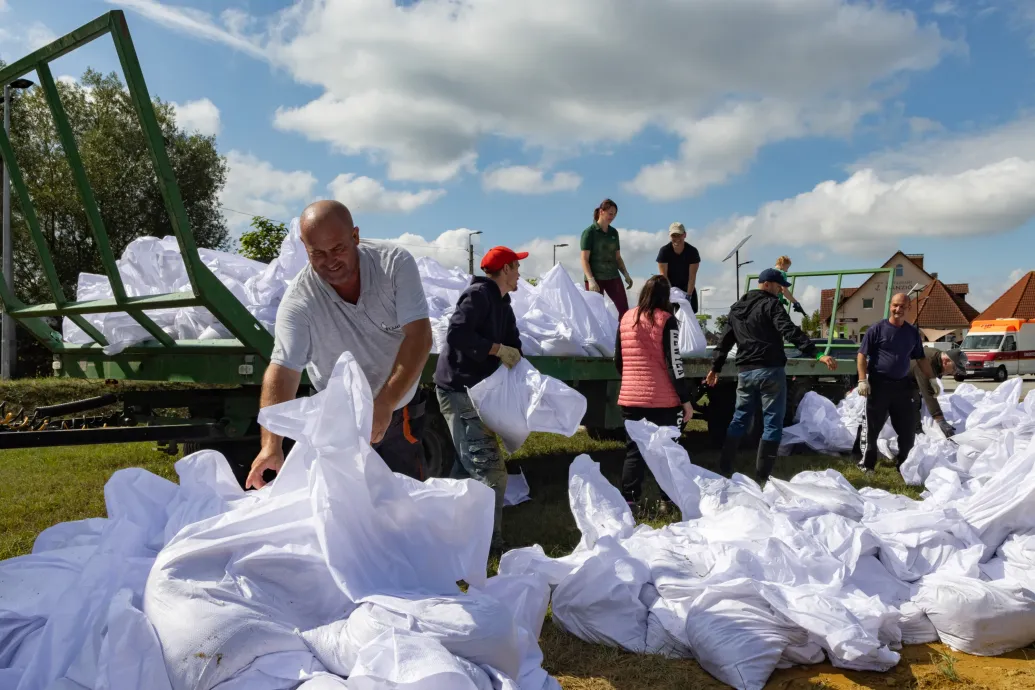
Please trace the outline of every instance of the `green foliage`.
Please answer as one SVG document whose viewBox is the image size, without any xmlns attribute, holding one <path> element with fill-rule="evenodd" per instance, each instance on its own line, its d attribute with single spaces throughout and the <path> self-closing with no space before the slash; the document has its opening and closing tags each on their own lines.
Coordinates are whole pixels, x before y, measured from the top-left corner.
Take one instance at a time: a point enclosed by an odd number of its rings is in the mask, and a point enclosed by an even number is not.
<svg viewBox="0 0 1035 690">
<path fill-rule="evenodd" d="M 539 281 L 539 277 L 533 277 L 529 278 L 524 279 L 530 284 L 533 286 L 537 285 Z"/>
<path fill-rule="evenodd" d="M 113 253 L 118 257 L 132 240 L 144 236 L 162 237 L 173 233 L 144 136 L 128 93 L 118 76 L 87 69 L 79 83 L 63 81 L 56 84 L 101 214 Z M 63 151 L 43 90 L 35 87 L 12 97 L 11 139 L 65 296 L 74 299 L 79 272 L 104 273 L 79 194 Z M 218 196 L 226 181 L 227 163 L 217 152 L 214 138 L 177 129 L 173 105 L 154 99 L 155 111 L 197 245 L 205 248 L 230 249 L 229 233 L 218 207 Z M 12 194 L 16 292 L 23 300 L 34 303 L 51 301 L 36 251 L 21 213 L 20 199 Z"/>
<path fill-rule="evenodd" d="M 243 233 L 240 239 L 240 253 L 247 258 L 266 263 L 272 262 L 277 256 L 282 243 L 288 232 L 287 226 L 283 223 L 278 223 L 261 216 L 255 216 L 250 223 L 254 230 Z"/>
<path fill-rule="evenodd" d="M 822 326 L 822 319 L 819 310 L 815 310 L 812 314 L 802 317 L 801 326 L 802 330 L 811 337 L 820 337 Z"/>
<path fill-rule="evenodd" d="M 723 314 L 718 316 L 715 320 L 715 324 L 716 328 L 719 333 L 723 332 L 728 324 L 729 318 L 727 314 Z"/>
</svg>

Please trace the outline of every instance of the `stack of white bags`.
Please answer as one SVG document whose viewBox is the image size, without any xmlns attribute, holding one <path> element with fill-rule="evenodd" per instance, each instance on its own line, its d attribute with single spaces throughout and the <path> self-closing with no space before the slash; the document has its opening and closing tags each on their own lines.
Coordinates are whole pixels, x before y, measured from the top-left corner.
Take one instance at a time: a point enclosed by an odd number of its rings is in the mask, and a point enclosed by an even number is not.
<svg viewBox="0 0 1035 690">
<path fill-rule="evenodd" d="M 214 451 L 202 451 L 177 462 L 178 485 L 138 468 L 117 471 L 104 488 L 108 517 L 58 524 L 40 534 L 30 555 L 0 562 L 0 688 L 23 690 L 306 690 L 406 688 L 412 690 L 548 690 L 560 687 L 542 668 L 538 640 L 550 597 L 546 579 L 534 574 L 485 578 L 495 502 L 491 489 L 472 480 L 415 480 L 392 473 L 367 443 L 372 421 L 372 399 L 368 384 L 349 352 L 338 361 L 330 386 L 321 393 L 262 410 L 262 425 L 297 441 L 276 481 L 258 492 L 241 491 L 223 457 Z M 465 594 L 456 583 L 470 584 Z"/>
<path fill-rule="evenodd" d="M 585 291 L 558 265 L 541 277 L 536 286 L 522 279 L 517 292 L 511 295 L 525 356 L 613 356 L 618 323 L 616 307 L 601 294 Z M 268 265 L 233 254 L 204 249 L 198 250 L 202 261 L 266 328 L 272 332 L 278 306 L 288 285 L 308 261 L 295 218 L 275 260 Z M 117 263 L 128 296 L 143 296 L 192 291 L 175 237 L 143 237 L 130 243 Z M 433 325 L 435 352 L 441 351 L 450 315 L 461 293 L 469 284 L 472 277 L 459 269 L 447 269 L 432 259 L 424 257 L 417 260 Z M 175 340 L 232 339 L 231 333 L 205 308 L 191 307 L 147 311 L 148 315 Z M 126 313 L 85 315 L 87 320 L 109 340 L 104 352 L 111 355 L 150 339 L 148 332 Z M 704 355 L 707 342 L 681 290 L 672 290 L 672 300 L 679 305 L 680 345 L 684 356 Z M 80 273 L 76 300 L 112 299 L 113 295 L 108 278 L 100 274 Z M 83 345 L 94 341 L 67 317 L 62 324 L 64 341 Z"/>
</svg>

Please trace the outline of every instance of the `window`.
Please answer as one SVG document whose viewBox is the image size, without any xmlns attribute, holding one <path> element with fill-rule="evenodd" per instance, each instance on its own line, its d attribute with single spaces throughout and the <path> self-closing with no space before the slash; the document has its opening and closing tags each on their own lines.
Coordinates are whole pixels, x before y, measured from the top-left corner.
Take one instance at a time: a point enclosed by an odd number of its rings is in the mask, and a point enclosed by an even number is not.
<svg viewBox="0 0 1035 690">
<path fill-rule="evenodd" d="M 868 309 L 873 309 L 874 298 L 862 299 L 862 305 L 863 309 L 870 310 Z"/>
<path fill-rule="evenodd" d="M 1004 352 L 1011 352 L 1016 351 L 1016 344 L 1015 340 L 1013 336 L 1007 335 L 1003 341 L 1001 350 Z"/>
<path fill-rule="evenodd" d="M 902 264 L 897 264 L 895 268 L 895 277 L 903 277 L 904 273 L 904 268 Z"/>
</svg>

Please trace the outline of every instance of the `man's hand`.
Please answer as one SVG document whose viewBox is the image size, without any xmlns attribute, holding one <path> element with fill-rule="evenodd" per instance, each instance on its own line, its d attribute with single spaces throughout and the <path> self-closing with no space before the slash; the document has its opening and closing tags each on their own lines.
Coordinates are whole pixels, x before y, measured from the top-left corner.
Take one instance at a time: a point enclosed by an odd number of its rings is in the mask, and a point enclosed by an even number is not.
<svg viewBox="0 0 1035 690">
<path fill-rule="evenodd" d="M 588 291 L 593 292 L 600 293 L 601 291 L 599 286 L 596 281 L 593 277 L 589 277 L 587 280 Z"/>
<path fill-rule="evenodd" d="M 829 355 L 825 355 L 818 360 L 822 363 L 829 369 L 827 370 L 833 371 L 837 369 L 837 360 Z"/>
<path fill-rule="evenodd" d="M 868 397 L 871 391 L 870 384 L 865 380 L 860 381 L 857 387 L 857 390 L 860 396 L 864 397 Z"/>
<path fill-rule="evenodd" d="M 522 358 L 520 351 L 512 347 L 500 344 L 497 351 L 496 355 L 508 369 L 513 368 Z"/>
<path fill-rule="evenodd" d="M 949 423 L 943 418 L 936 420 L 939 427 L 942 432 L 946 438 L 950 438 L 956 434 L 956 429 Z"/>
<path fill-rule="evenodd" d="M 683 416 L 683 425 L 684 425 L 693 418 L 694 414 L 692 403 L 688 401 L 688 402 L 682 404 Z"/>
<path fill-rule="evenodd" d="M 393 406 L 387 404 L 375 398 L 374 403 L 374 410 L 371 434 L 371 444 L 376 444 L 382 441 L 389 426 L 394 412 Z"/>
<path fill-rule="evenodd" d="M 266 484 L 262 476 L 265 470 L 269 469 L 279 473 L 284 463 L 285 459 L 282 445 L 278 444 L 270 447 L 263 447 L 253 463 L 246 481 L 246 488 L 262 489 Z"/>
<path fill-rule="evenodd" d="M 631 290 L 633 286 L 633 280 L 627 272 L 625 275 L 624 273 L 626 289 Z"/>
<path fill-rule="evenodd" d="M 706 386 L 713 387 L 718 383 L 718 374 L 713 371 L 709 371 L 705 379 Z"/>
<path fill-rule="evenodd" d="M 804 316 L 807 314 L 799 301 L 795 301 L 792 308 L 796 312 Z"/>
</svg>

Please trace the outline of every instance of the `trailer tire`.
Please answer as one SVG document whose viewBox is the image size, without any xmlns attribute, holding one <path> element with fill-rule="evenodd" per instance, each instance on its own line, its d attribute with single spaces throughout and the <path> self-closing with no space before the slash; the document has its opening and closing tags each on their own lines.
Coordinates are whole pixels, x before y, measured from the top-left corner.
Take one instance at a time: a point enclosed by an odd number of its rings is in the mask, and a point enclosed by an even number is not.
<svg viewBox="0 0 1035 690">
<path fill-rule="evenodd" d="M 252 465 L 261 448 L 261 439 L 254 438 L 243 440 L 229 440 L 222 442 L 188 442 L 182 444 L 183 455 L 186 456 L 202 450 L 213 450 L 222 454 L 227 461 L 239 485 L 243 489 Z M 271 481 L 276 474 L 268 470 L 264 475 L 265 481 Z M 288 453 L 293 442 L 289 439 L 285 439 L 285 455 Z"/>
</svg>

